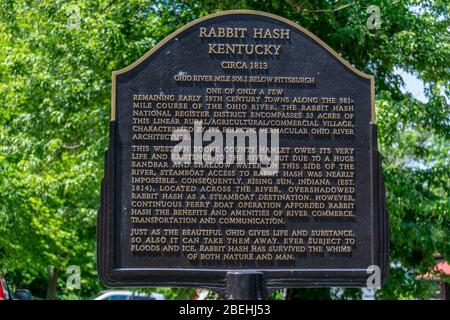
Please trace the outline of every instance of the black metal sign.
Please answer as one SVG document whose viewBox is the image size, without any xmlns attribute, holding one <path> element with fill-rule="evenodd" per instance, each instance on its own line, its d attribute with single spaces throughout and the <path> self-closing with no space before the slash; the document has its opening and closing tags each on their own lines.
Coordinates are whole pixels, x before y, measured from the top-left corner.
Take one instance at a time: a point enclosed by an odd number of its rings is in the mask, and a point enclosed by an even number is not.
<svg viewBox="0 0 450 320">
<path fill-rule="evenodd" d="M 251 11 L 227 11 L 199 19 L 174 32 L 130 66 L 113 73 L 110 142 L 106 156 L 101 205 L 98 222 L 98 268 L 101 281 L 109 285 L 128 286 L 184 286 L 205 287 L 220 291 L 227 286 L 227 275 L 242 274 L 260 275 L 262 285 L 269 289 L 308 286 L 367 286 L 369 277 L 383 281 L 387 272 L 387 216 L 376 134 L 373 77 L 358 71 L 313 34 L 286 19 L 266 13 Z"/>
</svg>

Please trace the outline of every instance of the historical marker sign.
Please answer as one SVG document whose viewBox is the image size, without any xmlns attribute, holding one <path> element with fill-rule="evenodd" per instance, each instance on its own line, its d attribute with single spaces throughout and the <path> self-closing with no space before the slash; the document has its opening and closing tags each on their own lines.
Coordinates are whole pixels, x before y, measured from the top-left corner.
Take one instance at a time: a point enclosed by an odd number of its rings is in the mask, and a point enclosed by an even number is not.
<svg viewBox="0 0 450 320">
<path fill-rule="evenodd" d="M 228 11 L 199 19 L 174 32 L 132 65 L 113 73 L 110 142 L 106 160 L 98 227 L 98 260 L 100 280 L 109 285 L 161 285 L 224 288 L 225 274 L 230 271 L 261 271 L 269 288 L 305 286 L 366 286 L 369 265 L 379 266 L 383 280 L 387 271 L 387 220 L 377 147 L 374 107 L 374 79 L 354 68 L 314 35 L 288 20 L 269 14 L 251 11 Z"/>
</svg>

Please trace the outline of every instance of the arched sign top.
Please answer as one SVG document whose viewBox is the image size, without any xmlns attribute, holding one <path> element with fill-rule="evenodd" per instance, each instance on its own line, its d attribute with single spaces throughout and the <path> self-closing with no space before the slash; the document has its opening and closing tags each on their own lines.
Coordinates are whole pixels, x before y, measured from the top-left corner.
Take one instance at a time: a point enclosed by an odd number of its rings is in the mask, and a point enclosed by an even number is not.
<svg viewBox="0 0 450 320">
<path fill-rule="evenodd" d="M 201 17 L 191 22 L 176 30 L 166 37 L 137 60 L 128 66 L 112 72 L 112 83 L 113 87 L 112 94 L 112 98 L 111 119 L 116 120 L 116 99 L 115 94 L 116 78 L 117 76 L 128 72 L 137 67 L 148 58 L 155 53 L 172 40 L 185 31 L 190 29 L 201 23 L 221 17 L 231 15 L 251 15 L 269 18 L 286 24 L 290 26 L 304 34 L 328 52 L 347 68 L 355 74 L 370 81 L 371 101 L 370 105 L 371 113 L 371 122 L 376 124 L 375 99 L 374 77 L 359 70 L 353 66 L 327 44 L 314 34 L 306 29 L 290 20 L 274 14 L 253 10 L 229 10 L 222 12 L 216 13 Z"/>
</svg>

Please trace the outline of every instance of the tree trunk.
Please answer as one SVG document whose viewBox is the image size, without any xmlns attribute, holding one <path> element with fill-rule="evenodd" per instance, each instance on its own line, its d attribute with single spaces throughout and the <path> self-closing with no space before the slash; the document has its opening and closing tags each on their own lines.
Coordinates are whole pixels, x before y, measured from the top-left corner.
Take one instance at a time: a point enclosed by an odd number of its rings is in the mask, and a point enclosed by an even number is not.
<svg viewBox="0 0 450 320">
<path fill-rule="evenodd" d="M 441 282 L 441 299 L 444 300 L 450 300 L 450 283 L 444 282 L 442 279 Z"/>
<path fill-rule="evenodd" d="M 58 270 L 57 268 L 53 266 L 49 266 L 48 268 L 49 276 L 48 286 L 47 293 L 47 300 L 56 300 L 57 280 L 58 274 Z"/>
</svg>

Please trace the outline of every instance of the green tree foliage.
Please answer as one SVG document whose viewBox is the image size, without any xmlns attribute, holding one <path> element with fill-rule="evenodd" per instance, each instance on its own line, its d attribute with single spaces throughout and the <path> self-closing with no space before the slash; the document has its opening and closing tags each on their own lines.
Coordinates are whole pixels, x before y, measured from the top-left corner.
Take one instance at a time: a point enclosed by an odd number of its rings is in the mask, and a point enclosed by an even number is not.
<svg viewBox="0 0 450 320">
<path fill-rule="evenodd" d="M 110 106 L 111 72 L 129 65 L 172 31 L 200 16 L 228 9 L 253 9 L 274 13 L 294 21 L 317 35 L 357 68 L 376 77 L 376 108 L 391 227 L 391 258 L 393 265 L 389 282 L 376 294 L 380 298 L 427 298 L 432 292 L 428 282 L 416 278 L 434 265 L 433 253 L 440 252 L 448 261 L 450 257 L 449 169 L 450 165 L 449 126 L 450 57 L 449 16 L 449 1 L 377 0 L 360 1 L 242 0 L 151 1 L 147 0 L 80 0 L 72 3 L 60 0 L 22 1 L 0 0 L 0 152 L 0 267 L 6 271 L 14 284 L 31 288 L 36 295 L 45 296 L 48 265 L 55 265 L 59 270 L 58 298 L 88 297 L 101 289 L 96 275 L 95 256 L 95 224 L 99 201 L 99 188 L 103 170 L 103 154 L 107 146 Z M 403 83 L 398 70 L 412 73 L 425 83 L 427 102 L 422 102 L 402 90 Z M 351 289 L 339 294 L 327 289 L 290 291 L 290 298 L 359 298 L 360 294 Z M 81 269 L 81 291 L 69 291 L 65 285 L 65 271 L 68 265 L 79 265 Z M 381 22 L 380 29 L 369 29 L 366 24 L 370 14 L 365 11 L 371 5 L 379 5 Z M 179 293 L 184 297 L 188 291 L 184 290 Z"/>
</svg>

